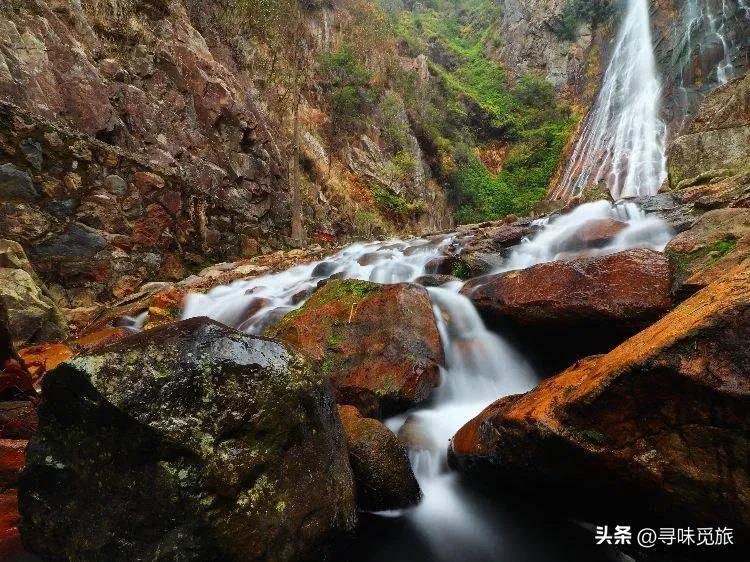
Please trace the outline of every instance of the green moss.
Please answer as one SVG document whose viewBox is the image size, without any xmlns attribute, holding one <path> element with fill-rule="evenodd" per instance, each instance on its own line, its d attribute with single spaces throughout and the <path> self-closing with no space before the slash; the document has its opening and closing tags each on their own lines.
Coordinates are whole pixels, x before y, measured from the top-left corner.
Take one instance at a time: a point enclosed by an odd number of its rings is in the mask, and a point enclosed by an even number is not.
<svg viewBox="0 0 750 562">
<path fill-rule="evenodd" d="M 591 429 L 579 431 L 579 435 L 583 438 L 591 442 L 601 445 L 605 444 L 608 438 L 602 433 L 597 430 Z"/>
<path fill-rule="evenodd" d="M 705 266 L 711 266 L 736 249 L 737 241 L 734 237 L 728 235 L 723 239 L 689 253 L 677 252 L 672 249 L 667 249 L 667 252 L 675 268 L 678 275 L 683 277 L 690 274 L 694 262 L 706 259 Z"/>
<path fill-rule="evenodd" d="M 465 280 L 470 278 L 471 274 L 470 270 L 468 266 L 464 261 L 458 260 L 453 263 L 451 267 L 451 275 L 460 279 Z"/>
</svg>

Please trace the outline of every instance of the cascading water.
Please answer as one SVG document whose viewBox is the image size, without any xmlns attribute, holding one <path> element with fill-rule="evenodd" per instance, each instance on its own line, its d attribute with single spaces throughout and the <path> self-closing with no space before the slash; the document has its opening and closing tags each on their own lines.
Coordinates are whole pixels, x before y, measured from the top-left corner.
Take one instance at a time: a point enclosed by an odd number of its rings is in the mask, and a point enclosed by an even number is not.
<svg viewBox="0 0 750 562">
<path fill-rule="evenodd" d="M 463 283 L 457 281 L 428 290 L 447 359 L 441 384 L 431 405 L 385 421 L 395 433 L 408 428 L 421 436 L 419 447 L 409 450 L 413 468 L 424 493 L 423 501 L 415 508 L 396 513 L 369 515 L 371 525 L 391 525 L 386 533 L 403 536 L 385 542 L 377 533 L 370 541 L 362 537 L 358 560 L 402 559 L 407 560 L 486 562 L 499 559 L 502 552 L 516 560 L 565 560 L 564 549 L 572 540 L 569 530 L 558 536 L 559 529 L 537 516 L 522 515 L 523 505 L 488 506 L 463 487 L 458 476 L 448 470 L 446 459 L 447 442 L 462 425 L 499 397 L 531 390 L 538 378 L 529 363 L 503 338 L 487 329 L 470 300 L 458 293 Z M 305 300 L 297 295 L 306 295 L 323 279 L 332 275 L 390 283 L 413 281 L 423 274 L 427 263 L 455 242 L 454 235 L 430 238 L 356 244 L 321 262 L 296 267 L 286 271 L 213 289 L 210 293 L 189 296 L 184 317 L 207 316 L 252 333 L 259 333 L 269 324 Z M 593 219 L 616 219 L 628 224 L 625 229 L 598 253 L 614 252 L 633 247 L 663 248 L 671 236 L 668 227 L 659 219 L 647 216 L 633 204 L 612 205 L 601 201 L 580 206 L 569 214 L 537 222 L 538 234 L 514 248 L 502 270 L 527 267 L 565 255 L 564 242 L 576 230 Z M 601 558 L 601 552 L 592 552 L 593 544 L 575 543 L 578 560 Z M 534 540 L 541 527 L 546 534 L 545 542 Z"/>
<path fill-rule="evenodd" d="M 750 4 L 745 0 L 685 0 L 680 17 L 675 23 L 673 35 L 676 39 L 672 51 L 672 59 L 669 65 L 674 71 L 676 116 L 679 120 L 677 128 L 682 128 L 687 122 L 705 94 L 717 86 L 726 83 L 738 74 L 737 64 L 742 64 L 743 52 L 750 44 L 747 31 L 750 26 Z"/>
<path fill-rule="evenodd" d="M 551 197 L 558 199 L 567 199 L 580 193 L 588 186 L 603 183 L 615 199 L 654 194 L 666 177 L 665 144 L 666 126 L 659 116 L 659 108 L 661 89 L 657 73 L 652 44 L 647 0 L 629 0 L 627 11 L 619 31 L 611 60 L 605 74 L 602 86 L 596 102 L 586 118 L 579 139 L 565 171 Z"/>
</svg>

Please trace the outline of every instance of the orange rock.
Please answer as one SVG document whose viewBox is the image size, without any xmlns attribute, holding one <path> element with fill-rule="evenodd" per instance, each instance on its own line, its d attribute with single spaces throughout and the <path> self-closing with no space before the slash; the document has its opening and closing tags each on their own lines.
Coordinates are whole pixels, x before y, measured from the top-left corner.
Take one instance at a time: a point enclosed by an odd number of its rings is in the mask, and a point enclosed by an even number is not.
<svg viewBox="0 0 750 562">
<path fill-rule="evenodd" d="M 554 491 L 574 498 L 578 504 L 587 496 L 600 514 L 609 508 L 624 509 L 630 499 L 649 499 L 636 508 L 668 524 L 715 525 L 718 521 L 735 529 L 735 535 L 747 537 L 750 526 L 750 401 L 750 266 L 745 264 L 693 296 L 653 325 L 623 343 L 608 354 L 583 360 L 526 394 L 500 399 L 463 427 L 451 441 L 450 463 L 462 471 Z"/>
<path fill-rule="evenodd" d="M 468 282 L 462 290 L 485 317 L 493 321 L 509 322 L 531 341 L 540 353 L 558 360 L 557 366 L 561 367 L 580 357 L 606 351 L 663 315 L 671 307 L 672 270 L 668 259 L 664 254 L 646 249 L 636 249 L 613 254 L 544 263 L 526 269 L 477 278 Z"/>
<path fill-rule="evenodd" d="M 11 562 L 15 560 L 23 560 L 28 554 L 22 544 L 19 533 L 18 525 L 20 521 L 20 516 L 18 512 L 17 492 L 14 488 L 5 490 L 0 490 L 0 559 Z"/>
<path fill-rule="evenodd" d="M 439 369 L 444 360 L 440 339 L 427 292 L 423 287 L 411 284 L 381 285 L 364 281 L 334 280 L 315 292 L 303 307 L 290 313 L 268 331 L 269 335 L 280 338 L 303 352 L 329 376 L 336 389 L 365 389 L 375 394 L 386 412 L 403 409 L 426 399 L 440 381 Z"/>
<path fill-rule="evenodd" d="M 123 328 L 115 327 L 106 327 L 95 331 L 86 333 L 73 341 L 73 345 L 78 349 L 88 351 L 92 351 L 112 344 L 132 335 L 132 332 Z"/>
<path fill-rule="evenodd" d="M 588 249 L 604 247 L 616 237 L 621 232 L 627 227 L 626 223 L 620 221 L 609 219 L 598 219 L 588 221 L 575 230 L 571 235 L 561 242 L 560 251 L 567 252 L 574 252 Z"/>
<path fill-rule="evenodd" d="M 19 473 L 24 464 L 25 450 L 27 444 L 27 440 L 0 439 L 0 490 L 15 486 L 17 482 Z"/>
<path fill-rule="evenodd" d="M 42 344 L 24 348 L 18 352 L 25 366 L 28 370 L 35 384 L 39 382 L 46 372 L 51 370 L 64 361 L 70 358 L 74 355 L 74 351 L 67 345 L 62 343 L 56 343 L 52 344 Z"/>
</svg>

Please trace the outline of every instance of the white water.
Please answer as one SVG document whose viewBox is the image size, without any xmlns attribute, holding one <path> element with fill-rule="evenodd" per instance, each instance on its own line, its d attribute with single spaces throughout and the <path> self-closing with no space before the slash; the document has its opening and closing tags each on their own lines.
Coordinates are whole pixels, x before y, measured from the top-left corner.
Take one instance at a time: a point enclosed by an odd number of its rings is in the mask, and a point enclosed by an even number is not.
<svg viewBox="0 0 750 562">
<path fill-rule="evenodd" d="M 567 199 L 582 192 L 585 187 L 603 183 L 615 199 L 655 194 L 666 176 L 665 142 L 666 126 L 659 116 L 661 88 L 657 73 L 652 43 L 647 0 L 629 0 L 626 15 L 619 30 L 612 58 L 606 71 L 598 98 L 585 120 L 579 139 L 565 171 L 553 194 L 554 198 Z"/>
<path fill-rule="evenodd" d="M 503 338 L 487 330 L 470 300 L 458 293 L 463 283 L 456 281 L 442 287 L 428 289 L 446 357 L 441 384 L 431 405 L 387 420 L 387 425 L 396 433 L 405 423 L 416 427 L 421 436 L 422 448 L 409 450 L 413 468 L 424 493 L 424 500 L 415 508 L 386 515 L 409 518 L 430 545 L 430 559 L 451 561 L 471 550 L 473 560 L 494 560 L 502 546 L 502 533 L 483 517 L 482 511 L 465 497 L 456 475 L 448 471 L 446 455 L 449 440 L 461 426 L 498 398 L 530 390 L 537 382 L 537 375 L 525 359 Z M 320 263 L 331 264 L 325 276 L 336 273 L 348 278 L 366 279 L 386 283 L 412 281 L 424 273 L 425 265 L 454 242 L 455 236 L 450 235 L 431 239 L 396 240 L 352 245 L 326 260 L 248 281 L 240 281 L 214 289 L 205 295 L 195 293 L 188 298 L 184 317 L 207 316 L 256 334 L 281 314 L 294 307 L 290 297 L 300 291 L 314 287 L 321 278 L 312 275 Z M 560 248 L 573 233 L 591 220 L 616 219 L 626 223 L 627 227 L 605 247 L 592 252 L 607 253 L 634 247 L 662 249 L 671 236 L 669 230 L 661 220 L 647 216 L 633 204 L 612 205 L 601 201 L 580 206 L 569 214 L 538 221 L 539 232 L 532 238 L 523 242 L 512 251 L 503 269 L 521 268 L 561 257 Z M 259 298 L 267 299 L 257 313 L 248 317 L 246 308 Z"/>
</svg>

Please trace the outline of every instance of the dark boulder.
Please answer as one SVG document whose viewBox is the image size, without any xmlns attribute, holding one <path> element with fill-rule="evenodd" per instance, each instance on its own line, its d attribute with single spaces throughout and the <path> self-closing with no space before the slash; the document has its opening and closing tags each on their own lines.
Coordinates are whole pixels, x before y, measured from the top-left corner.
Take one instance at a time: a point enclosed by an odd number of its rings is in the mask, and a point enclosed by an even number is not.
<svg viewBox="0 0 750 562">
<path fill-rule="evenodd" d="M 392 432 L 379 421 L 364 417 L 354 406 L 339 406 L 338 409 L 346 438 L 350 461 L 354 477 L 358 507 L 365 511 L 377 511 L 406 508 L 417 504 L 421 497 L 421 490 L 415 477 L 406 451 Z"/>
<path fill-rule="evenodd" d="M 44 380 L 38 430 L 29 445 L 19 487 L 22 537 L 27 548 L 44 557 L 86 560 L 303 560 L 320 558 L 335 535 L 351 530 L 355 523 L 354 490 L 343 434 L 328 383 L 301 358 L 275 341 L 243 334 L 202 317 L 154 329 L 63 363 Z"/>
</svg>

